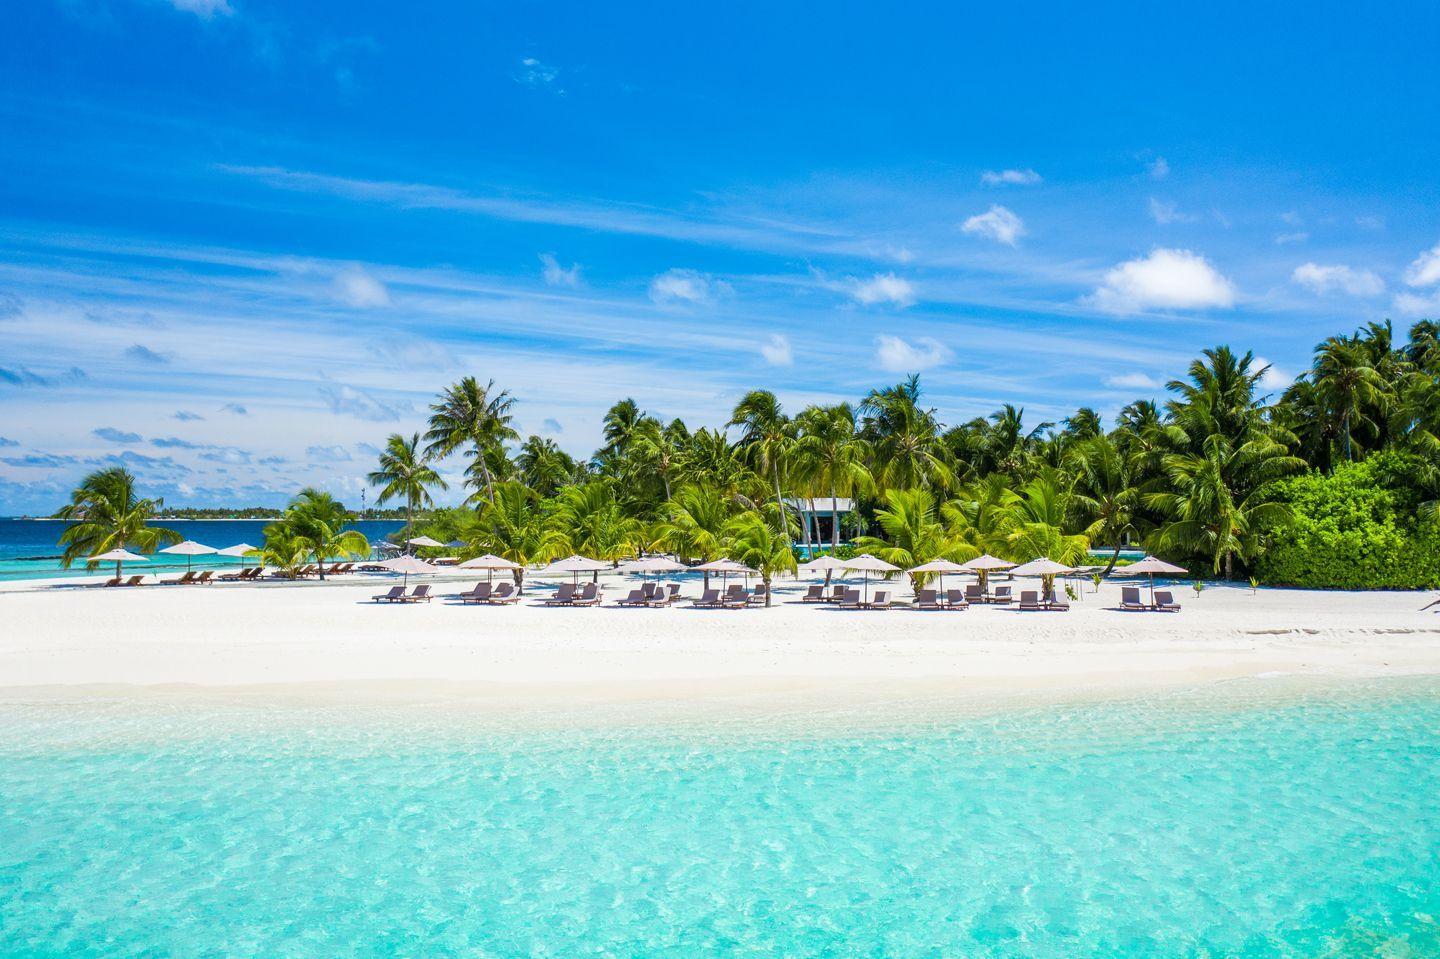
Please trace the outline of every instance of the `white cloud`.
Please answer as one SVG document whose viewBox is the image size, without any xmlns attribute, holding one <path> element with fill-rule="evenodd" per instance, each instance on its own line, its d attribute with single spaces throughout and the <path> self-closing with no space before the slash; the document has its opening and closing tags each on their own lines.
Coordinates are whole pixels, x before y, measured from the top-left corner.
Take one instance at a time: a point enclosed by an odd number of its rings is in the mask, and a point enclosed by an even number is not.
<svg viewBox="0 0 1440 959">
<path fill-rule="evenodd" d="M 999 171 L 987 170 L 981 174 L 981 180 L 984 184 L 993 186 L 1000 185 L 1032 185 L 1042 182 L 1042 178 L 1035 170 L 1027 168 L 1025 169 L 1007 169 Z"/>
<path fill-rule="evenodd" d="M 1177 204 L 1171 201 L 1162 201 L 1152 196 L 1149 200 L 1149 211 L 1151 216 L 1158 224 L 1165 225 L 1176 223 L 1187 223 L 1199 221 L 1199 216 L 1181 212 L 1178 208 Z"/>
<path fill-rule="evenodd" d="M 1286 224 L 1292 226 L 1299 226 L 1304 221 L 1298 212 L 1291 210 L 1280 214 L 1279 219 Z"/>
<path fill-rule="evenodd" d="M 1378 295 L 1384 291 L 1384 281 L 1372 271 L 1352 268 L 1345 265 L 1322 265 L 1308 261 L 1294 270 L 1291 278 L 1294 283 L 1321 295 L 1339 292 L 1358 297 Z"/>
<path fill-rule="evenodd" d="M 1114 388 L 1151 390 L 1160 388 L 1162 384 L 1147 374 L 1139 372 L 1132 372 L 1108 377 L 1104 381 L 1107 386 Z"/>
<path fill-rule="evenodd" d="M 903 308 L 912 305 L 915 301 L 915 293 L 913 285 L 907 280 L 892 273 L 878 274 L 867 280 L 854 280 L 851 293 L 855 300 L 865 305 L 887 303 Z"/>
<path fill-rule="evenodd" d="M 383 283 L 358 266 L 345 268 L 337 273 L 332 284 L 332 291 L 339 301 L 349 306 L 357 308 L 373 308 L 389 306 L 391 302 L 388 290 Z"/>
<path fill-rule="evenodd" d="M 393 421 L 398 420 L 407 409 L 405 405 L 388 403 L 347 385 L 322 385 L 317 388 L 328 404 L 332 413 L 350 415 L 360 419 L 379 422 Z"/>
<path fill-rule="evenodd" d="M 1274 366 L 1261 356 L 1254 357 L 1253 368 L 1268 367 L 1259 379 L 1258 384 L 1262 389 L 1273 392 L 1282 391 L 1290 387 L 1294 381 L 1294 377 Z"/>
<path fill-rule="evenodd" d="M 191 13 L 204 19 L 210 19 L 217 15 L 226 16 L 231 16 L 235 12 L 227 0 L 168 0 L 171 6 L 179 11 Z"/>
<path fill-rule="evenodd" d="M 1380 230 L 1384 228 L 1385 224 L 1384 218 L 1380 216 L 1370 215 L 1364 215 L 1355 217 L 1355 224 L 1362 229 L 1371 230 Z"/>
<path fill-rule="evenodd" d="M 1440 314 L 1440 291 L 1430 296 L 1425 296 L 1408 293 L 1401 293 L 1394 298 L 1394 308 L 1399 312 L 1407 315 L 1427 317 Z"/>
<path fill-rule="evenodd" d="M 1148 165 L 1148 172 L 1152 178 L 1158 180 L 1165 179 L 1170 174 L 1170 166 L 1164 157 L 1158 157 Z"/>
<path fill-rule="evenodd" d="M 353 456 L 348 449 L 340 445 L 317 445 L 306 447 L 306 454 L 312 461 L 329 462 L 348 462 L 353 460 Z"/>
<path fill-rule="evenodd" d="M 577 287 L 580 282 L 580 264 L 573 264 L 568 268 L 562 267 L 555 255 L 550 253 L 543 253 L 538 255 L 542 265 L 542 275 L 545 282 L 551 286 Z"/>
<path fill-rule="evenodd" d="M 1085 300 L 1105 312 L 1130 313 L 1150 308 L 1170 309 L 1229 308 L 1234 304 L 1235 290 L 1232 283 L 1215 269 L 1204 257 L 1186 250 L 1157 248 L 1147 256 L 1121 263 L 1106 274 L 1104 284 Z"/>
<path fill-rule="evenodd" d="M 1014 246 L 1019 237 L 1023 236 L 1026 232 L 1022 219 L 1012 211 L 1000 205 L 992 205 L 986 213 L 972 216 L 962 223 L 962 231 L 968 234 L 977 235 L 1009 245 Z"/>
<path fill-rule="evenodd" d="M 1440 282 L 1440 243 L 1434 247 L 1421 253 L 1408 267 L 1404 276 L 1405 282 L 1412 287 L 1420 287 L 1427 286 Z"/>
<path fill-rule="evenodd" d="M 730 293 L 729 285 L 706 274 L 686 269 L 672 269 L 653 278 L 649 286 L 649 297 L 658 305 L 690 304 L 703 305 L 712 303 L 720 296 Z"/>
<path fill-rule="evenodd" d="M 559 76 L 559 70 L 534 58 L 527 57 L 521 60 L 520 69 L 515 76 L 515 81 L 529 87 L 551 89 L 558 94 L 564 94 L 564 90 L 556 86 L 556 82 Z"/>
<path fill-rule="evenodd" d="M 892 372 L 916 373 L 937 366 L 949 359 L 950 351 L 939 341 L 929 337 L 920 337 L 912 343 L 895 336 L 882 334 L 876 337 L 876 353 L 880 368 Z"/>
<path fill-rule="evenodd" d="M 1310 233 L 1303 231 L 1292 232 L 1277 234 L 1274 238 L 1274 242 L 1278 245 L 1287 245 L 1297 243 L 1303 243 L 1309 239 Z"/>
<path fill-rule="evenodd" d="M 790 341 L 787 337 L 777 334 L 772 334 L 767 341 L 760 345 L 760 351 L 762 356 L 767 363 L 774 366 L 789 366 L 793 364 L 793 353 Z"/>
</svg>

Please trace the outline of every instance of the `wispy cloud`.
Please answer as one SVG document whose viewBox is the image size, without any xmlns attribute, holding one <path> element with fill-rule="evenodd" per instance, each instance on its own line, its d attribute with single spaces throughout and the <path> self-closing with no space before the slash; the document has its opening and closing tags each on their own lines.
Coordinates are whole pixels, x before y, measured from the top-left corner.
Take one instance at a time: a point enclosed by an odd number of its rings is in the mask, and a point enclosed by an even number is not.
<svg viewBox="0 0 1440 959">
<path fill-rule="evenodd" d="M 306 448 L 306 454 L 312 461 L 325 462 L 349 462 L 353 460 L 352 454 L 346 447 L 339 445 L 314 445 Z"/>
<path fill-rule="evenodd" d="M 174 419 L 184 422 L 198 421 L 202 421 L 206 418 L 199 414 L 186 410 L 177 410 L 173 415 Z"/>
<path fill-rule="evenodd" d="M 974 215 L 965 220 L 961 228 L 964 233 L 983 237 L 1006 245 L 1015 246 L 1019 238 L 1027 233 L 1023 221 L 1017 214 L 1005 207 L 997 204 L 991 206 L 987 212 Z"/>
<path fill-rule="evenodd" d="M 157 352 L 139 343 L 135 343 L 125 349 L 124 354 L 127 358 L 143 363 L 155 365 L 164 365 L 171 362 L 172 354 Z"/>
<path fill-rule="evenodd" d="M 141 435 L 133 432 L 124 431 L 111 427 L 103 427 L 92 430 L 92 435 L 108 442 L 125 445 L 137 444 L 142 441 Z"/>
<path fill-rule="evenodd" d="M 1142 372 L 1130 372 L 1106 377 L 1104 381 L 1105 385 L 1113 388 L 1124 389 L 1155 390 L 1161 388 L 1163 384 L 1158 380 Z"/>
<path fill-rule="evenodd" d="M 1353 268 L 1343 264 L 1323 265 L 1308 261 L 1294 270 L 1291 278 L 1293 283 L 1320 295 L 1342 293 L 1356 297 L 1377 296 L 1385 291 L 1385 283 L 1377 274 L 1369 270 Z"/>
<path fill-rule="evenodd" d="M 38 374 L 25 367 L 0 367 L 0 385 L 6 384 L 19 387 L 50 387 L 85 379 L 87 374 L 76 366 L 55 374 Z"/>
<path fill-rule="evenodd" d="M 1418 255 L 1405 271 L 1404 279 L 1407 284 L 1413 287 L 1423 287 L 1440 283 L 1440 243 L 1436 246 Z"/>
<path fill-rule="evenodd" d="M 562 96 L 566 91 L 558 85 L 560 71 L 556 67 L 548 65 L 533 57 L 526 57 L 520 61 L 519 67 L 515 75 L 516 82 L 529 87 L 549 90 Z"/>
<path fill-rule="evenodd" d="M 988 170 L 981 173 L 981 182 L 989 186 L 1006 185 L 1032 185 L 1042 182 L 1042 177 L 1034 169 L 1020 169 Z"/>
<path fill-rule="evenodd" d="M 893 335 L 883 334 L 875 338 L 877 362 L 881 368 L 890 372 L 915 373 L 939 366 L 949 359 L 951 352 L 941 343 L 932 337 L 922 337 L 910 342 Z"/>
<path fill-rule="evenodd" d="M 1303 243 L 1309 240 L 1310 234 L 1305 231 L 1297 231 L 1293 232 L 1275 234 L 1274 241 L 1275 245 L 1289 245 Z"/>
<path fill-rule="evenodd" d="M 1162 180 L 1168 177 L 1171 171 L 1171 168 L 1168 162 L 1163 156 L 1159 156 L 1149 163 L 1147 167 L 1148 172 L 1151 177 L 1156 180 Z"/>
<path fill-rule="evenodd" d="M 250 415 L 247 407 L 241 404 L 232 402 L 225 404 L 220 408 L 222 412 L 228 412 L 240 416 L 245 416 Z"/>
<path fill-rule="evenodd" d="M 1191 223 L 1196 222 L 1201 218 L 1197 215 L 1185 213 L 1180 210 L 1174 201 L 1163 201 L 1151 196 L 1148 202 L 1148 207 L 1150 215 L 1157 224 L 1164 225 L 1179 223 Z"/>
<path fill-rule="evenodd" d="M 761 355 L 767 364 L 774 366 L 789 366 L 793 364 L 793 354 L 790 340 L 785 336 L 778 334 L 771 334 L 759 347 Z"/>
<path fill-rule="evenodd" d="M 649 286 L 649 297 L 655 303 L 662 306 L 677 305 L 709 305 L 719 297 L 731 293 L 731 287 L 724 281 L 718 280 L 707 274 L 688 269 L 672 269 L 653 278 Z"/>
<path fill-rule="evenodd" d="M 916 302 L 915 289 L 911 282 L 892 273 L 876 274 L 866 280 L 854 279 L 850 281 L 850 294 L 858 302 L 864 305 L 888 304 L 902 308 L 909 307 Z"/>
<path fill-rule="evenodd" d="M 218 16 L 231 16 L 235 12 L 227 0 L 166 0 L 173 8 L 179 11 L 193 14 L 203 19 L 211 19 Z"/>
<path fill-rule="evenodd" d="M 388 289 L 385 284 L 358 265 L 345 268 L 336 274 L 332 284 L 332 290 L 335 297 L 344 304 L 356 308 L 367 309 L 387 307 L 392 304 Z"/>
<path fill-rule="evenodd" d="M 579 287 L 581 266 L 577 263 L 567 268 L 562 266 L 553 253 L 540 253 L 539 257 L 542 267 L 542 277 L 547 285 L 559 287 Z"/>
<path fill-rule="evenodd" d="M 0 436 L 0 448 L 11 447 L 16 447 L 19 445 L 18 441 L 5 437 Z"/>
<path fill-rule="evenodd" d="M 1155 308 L 1176 309 L 1230 308 L 1235 302 L 1235 289 L 1231 281 L 1222 275 L 1204 257 L 1186 250 L 1158 248 L 1147 256 L 1121 263 L 1106 274 L 1103 285 L 1086 298 L 1087 303 L 1106 312 L 1128 314 Z"/>
<path fill-rule="evenodd" d="M 383 401 L 369 393 L 344 384 L 340 385 L 323 384 L 317 389 L 327 403 L 332 413 L 352 416 L 364 420 L 383 422 L 398 420 L 409 409 L 406 405 Z"/>
</svg>

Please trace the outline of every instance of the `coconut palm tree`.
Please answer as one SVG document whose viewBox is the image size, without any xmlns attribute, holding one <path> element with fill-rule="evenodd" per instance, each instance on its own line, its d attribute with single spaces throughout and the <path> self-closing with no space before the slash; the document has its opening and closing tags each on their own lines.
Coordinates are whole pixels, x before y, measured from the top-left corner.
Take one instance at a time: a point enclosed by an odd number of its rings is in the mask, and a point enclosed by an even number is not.
<svg viewBox="0 0 1440 959">
<path fill-rule="evenodd" d="M 910 490 L 890 489 L 884 494 L 885 506 L 876 510 L 875 518 L 884 534 L 883 538 L 864 536 L 855 539 L 855 548 L 903 568 L 915 567 L 941 558 L 961 563 L 980 555 L 979 549 L 946 527 L 934 496 L 929 490 L 919 488 Z M 911 574 L 913 588 L 921 588 L 926 574 Z"/>
<path fill-rule="evenodd" d="M 698 560 L 706 562 L 719 558 L 725 553 L 728 523 L 735 511 L 733 501 L 712 487 L 686 486 L 678 489 L 663 511 L 651 534 L 651 539 L 684 560 Z"/>
<path fill-rule="evenodd" d="M 148 518 L 163 505 L 163 500 L 137 497 L 135 477 L 128 471 L 118 467 L 89 473 L 71 494 L 70 502 L 54 515 L 71 523 L 60 536 L 60 544 L 64 547 L 60 565 L 68 570 L 77 560 L 118 549 L 152 553 L 161 547 L 180 541 L 180 534 L 168 528 L 148 526 Z M 123 564 L 116 562 L 116 579 L 122 576 Z M 96 564 L 87 562 L 87 568 L 93 569 Z"/>
<path fill-rule="evenodd" d="M 1390 406 L 1389 390 L 1393 387 L 1372 364 L 1372 356 L 1367 344 L 1357 338 L 1336 335 L 1325 340 L 1316 349 L 1313 367 L 1310 375 L 1316 394 L 1329 420 L 1333 423 L 1343 459 L 1348 462 L 1356 458 L 1354 435 L 1357 430 L 1378 434 L 1380 425 Z"/>
<path fill-rule="evenodd" d="M 468 529 L 467 550 L 475 555 L 489 552 L 518 564 L 519 568 L 511 572 L 518 590 L 523 592 L 525 568 L 530 564 L 549 561 L 564 553 L 565 539 L 551 527 L 537 495 L 523 484 L 512 480 L 496 485 L 494 500 L 483 503 L 478 510 L 475 523 Z"/>
<path fill-rule="evenodd" d="M 785 510 L 782 489 L 782 476 L 788 465 L 788 456 L 794 443 L 794 425 L 785 415 L 774 394 L 764 390 L 751 390 L 735 405 L 729 425 L 742 427 L 742 434 L 737 445 L 748 455 L 754 470 L 772 481 L 775 501 L 778 509 Z M 789 543 L 790 523 L 781 524 L 781 531 Z"/>
<path fill-rule="evenodd" d="M 558 536 L 564 541 L 566 551 L 586 555 L 595 559 L 616 561 L 633 555 L 637 550 L 640 534 L 639 522 L 623 513 L 617 496 L 616 481 L 608 478 L 600 478 L 581 485 L 570 486 L 562 490 L 555 501 L 552 525 Z"/>
<path fill-rule="evenodd" d="M 683 421 L 678 418 L 663 426 L 655 418 L 645 418 L 638 426 L 629 448 L 630 481 L 642 484 L 658 478 L 662 487 L 664 500 L 668 502 L 686 450 L 690 445 L 691 435 Z"/>
<path fill-rule="evenodd" d="M 1121 549 L 1128 537 L 1138 533 L 1142 505 L 1140 488 L 1136 482 L 1131 462 L 1121 451 L 1114 440 L 1100 433 L 1072 445 L 1065 464 L 1073 477 L 1074 484 L 1071 490 L 1071 502 L 1076 512 L 1089 522 L 1083 532 L 1091 541 L 1115 545 L 1104 572 L 1107 576 L 1117 563 Z"/>
<path fill-rule="evenodd" d="M 553 496 L 561 488 L 575 481 L 579 469 L 574 459 L 564 452 L 553 440 L 532 434 L 521 446 L 515 459 L 515 465 L 519 480 L 542 496 Z"/>
<path fill-rule="evenodd" d="M 429 428 L 425 436 L 428 443 L 426 455 L 432 458 L 442 458 L 469 444 L 465 454 L 473 459 L 471 467 L 476 470 L 479 490 L 490 500 L 494 499 L 495 469 L 489 457 L 497 450 L 503 451 L 504 444 L 520 437 L 511 425 L 514 400 L 506 390 L 496 391 L 493 379 L 482 388 L 475 377 L 466 377 L 445 389 L 431 409 Z"/>
<path fill-rule="evenodd" d="M 393 434 L 387 439 L 386 446 L 379 456 L 378 468 L 367 475 L 369 485 L 381 487 L 376 503 L 383 504 L 395 498 L 403 498 L 406 506 L 406 540 L 413 538 L 413 516 L 417 508 L 434 506 L 429 488 L 448 489 L 448 484 L 429 464 L 428 457 L 419 450 L 421 438 L 417 432 L 408 439 L 400 434 Z"/>
<path fill-rule="evenodd" d="M 369 554 L 370 547 L 366 537 L 356 529 L 345 529 L 350 518 L 343 505 L 327 492 L 308 486 L 299 492 L 287 507 L 280 520 L 266 528 L 267 542 L 273 529 L 277 536 L 293 538 L 299 544 L 304 546 L 320 569 L 320 578 L 324 580 L 324 563 L 331 558 L 343 556 L 362 557 Z"/>
<path fill-rule="evenodd" d="M 868 455 L 868 445 L 859 435 L 854 411 L 847 403 L 828 407 L 812 406 L 803 411 L 797 419 L 800 435 L 794 446 L 793 454 L 796 471 L 816 487 L 827 491 L 832 504 L 832 550 L 838 548 L 840 535 L 839 513 L 835 498 L 871 488 L 871 476 L 865 465 Z"/>
<path fill-rule="evenodd" d="M 789 514 L 781 507 L 775 507 L 768 517 L 758 510 L 745 510 L 731 519 L 726 528 L 727 543 L 726 552 L 728 557 L 757 570 L 765 587 L 765 607 L 771 607 L 773 578 L 780 573 L 795 572 L 797 564 L 792 545 Z"/>
<path fill-rule="evenodd" d="M 1059 471 L 1047 468 L 1018 490 L 1018 497 L 1011 506 L 1006 537 L 1008 558 L 1021 562 L 1044 556 L 1071 566 L 1083 564 L 1088 555 L 1089 539 L 1084 533 L 1070 534 L 1065 533 L 1067 519 L 1072 511 L 1071 494 L 1063 476 Z"/>
<path fill-rule="evenodd" d="M 979 553 L 988 553 L 1004 557 L 1009 551 L 1008 537 L 1012 529 L 1014 508 L 1020 497 L 1009 485 L 1009 478 L 1001 473 L 992 473 L 962 488 L 956 498 L 942 505 L 941 512 L 949 534 L 967 543 Z"/>
<path fill-rule="evenodd" d="M 924 486 L 943 491 L 954 486 L 955 476 L 951 456 L 941 437 L 941 431 L 933 411 L 919 408 L 919 377 L 913 377 L 896 387 L 871 392 L 860 407 L 865 418 L 862 433 L 871 453 L 870 472 L 879 490 L 902 489 Z"/>
</svg>

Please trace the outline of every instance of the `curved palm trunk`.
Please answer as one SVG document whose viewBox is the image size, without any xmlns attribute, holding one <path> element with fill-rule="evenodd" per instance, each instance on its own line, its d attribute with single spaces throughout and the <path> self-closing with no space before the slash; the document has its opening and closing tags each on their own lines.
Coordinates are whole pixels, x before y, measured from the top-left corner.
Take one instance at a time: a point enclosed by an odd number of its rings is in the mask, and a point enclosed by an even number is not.
<svg viewBox="0 0 1440 959">
<path fill-rule="evenodd" d="M 771 586 L 771 577 L 767 574 L 761 577 L 766 591 L 765 599 L 764 608 L 770 608 L 772 595 Z"/>
<path fill-rule="evenodd" d="M 791 538 L 788 523 L 788 516 L 782 494 L 777 464 L 773 471 L 775 497 L 780 515 L 785 543 L 788 549 L 793 549 L 793 542 Z M 768 605 L 768 582 L 767 584 L 767 607 Z"/>
<path fill-rule="evenodd" d="M 840 526 L 839 528 L 837 493 L 835 485 L 831 483 L 832 515 L 832 553 L 838 550 Z"/>
<path fill-rule="evenodd" d="M 1118 558 L 1121 551 L 1121 545 L 1117 538 L 1116 545 L 1111 557 L 1103 574 L 1107 576 L 1113 571 L 1118 561 Z"/>
</svg>

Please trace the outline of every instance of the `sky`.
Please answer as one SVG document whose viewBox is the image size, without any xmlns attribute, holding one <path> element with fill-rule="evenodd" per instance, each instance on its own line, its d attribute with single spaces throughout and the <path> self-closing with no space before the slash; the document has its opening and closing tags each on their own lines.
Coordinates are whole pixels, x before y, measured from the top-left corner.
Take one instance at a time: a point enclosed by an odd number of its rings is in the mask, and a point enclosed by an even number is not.
<svg viewBox="0 0 1440 959">
<path fill-rule="evenodd" d="M 278 505 L 302 485 L 322 485 L 355 506 L 386 436 L 421 430 L 433 395 L 464 374 L 512 391 L 517 425 L 582 457 L 598 446 L 602 412 L 625 396 L 661 417 L 720 427 L 745 390 L 772 388 L 792 413 L 809 403 L 849 400 L 918 372 L 928 404 L 949 424 L 1019 404 L 1031 423 L 1157 397 L 1203 348 L 1228 343 L 1273 365 L 1264 385 L 1278 391 L 1306 367 L 1316 341 L 1372 321 L 1440 316 L 1440 93 L 1434 75 L 1440 8 L 1427 3 L 993 4 L 616 4 L 305 2 L 254 0 L 32 0 L 0 6 L 0 515 L 52 512 L 86 471 L 122 463 L 170 505 Z"/>
</svg>

